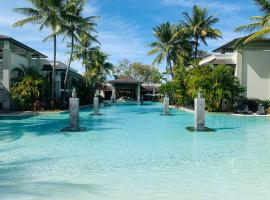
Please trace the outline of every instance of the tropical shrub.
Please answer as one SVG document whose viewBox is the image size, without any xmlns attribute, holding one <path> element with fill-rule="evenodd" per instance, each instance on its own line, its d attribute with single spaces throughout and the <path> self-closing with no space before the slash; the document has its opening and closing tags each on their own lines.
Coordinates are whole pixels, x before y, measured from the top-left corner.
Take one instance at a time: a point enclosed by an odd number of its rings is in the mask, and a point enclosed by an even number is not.
<svg viewBox="0 0 270 200">
<path fill-rule="evenodd" d="M 22 81 L 14 83 L 12 87 L 11 88 L 10 94 L 12 99 L 19 105 L 22 110 L 28 110 L 32 109 L 32 104 L 38 100 L 41 100 L 41 98 L 45 92 L 47 83 L 46 82 L 43 78 L 34 78 L 30 76 L 27 76 L 22 79 Z"/>
<path fill-rule="evenodd" d="M 220 65 L 216 66 L 212 65 L 207 66 L 196 66 L 189 71 L 187 84 L 188 88 L 188 92 L 191 97 L 194 98 L 196 97 L 199 90 L 201 91 L 206 100 L 206 106 L 209 111 L 221 111 L 223 103 L 226 103 L 231 109 L 239 97 L 245 90 L 244 88 L 240 86 L 238 79 L 234 76 L 233 69 L 229 66 Z"/>
</svg>

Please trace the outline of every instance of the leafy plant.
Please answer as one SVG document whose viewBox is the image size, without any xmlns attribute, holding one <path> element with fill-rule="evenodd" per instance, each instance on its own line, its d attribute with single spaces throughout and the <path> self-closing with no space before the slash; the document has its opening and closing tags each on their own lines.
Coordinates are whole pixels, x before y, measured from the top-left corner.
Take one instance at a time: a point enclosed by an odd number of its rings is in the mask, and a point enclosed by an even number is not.
<svg viewBox="0 0 270 200">
<path fill-rule="evenodd" d="M 189 71 L 187 84 L 188 86 L 188 92 L 191 97 L 194 98 L 196 97 L 199 90 L 201 89 L 202 93 L 206 100 L 206 104 L 209 111 L 222 111 L 222 103 L 227 103 L 231 109 L 238 98 L 245 90 L 240 84 L 237 78 L 233 75 L 233 69 L 229 66 L 219 65 L 217 66 L 209 65 L 207 66 L 196 66 Z"/>
<path fill-rule="evenodd" d="M 22 110 L 28 110 L 32 109 L 32 106 L 35 101 L 40 100 L 42 99 L 40 98 L 44 95 L 46 88 L 46 81 L 42 78 L 35 78 L 30 76 L 26 76 L 20 82 L 16 82 L 11 88 L 10 93 L 12 99 L 19 105 Z"/>
</svg>

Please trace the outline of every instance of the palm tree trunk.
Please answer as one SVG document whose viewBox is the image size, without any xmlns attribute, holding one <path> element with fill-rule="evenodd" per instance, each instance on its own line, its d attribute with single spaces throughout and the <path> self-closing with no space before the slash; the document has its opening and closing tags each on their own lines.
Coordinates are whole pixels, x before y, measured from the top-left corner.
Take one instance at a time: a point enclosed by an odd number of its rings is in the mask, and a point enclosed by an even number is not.
<svg viewBox="0 0 270 200">
<path fill-rule="evenodd" d="M 69 72 L 72 60 L 74 47 L 74 37 L 72 34 L 71 41 L 71 50 L 70 57 L 67 69 L 66 68 L 66 72 L 64 82 L 64 102 L 66 99 L 66 89 L 67 85 L 68 77 Z"/>
<path fill-rule="evenodd" d="M 56 62 L 56 58 L 57 42 L 57 36 L 55 35 L 53 36 L 54 44 L 54 59 L 53 63 L 52 76 L 52 83 L 51 98 L 51 106 L 53 106 L 54 108 L 55 100 L 55 76 Z"/>
<path fill-rule="evenodd" d="M 167 56 L 167 64 L 170 70 L 171 77 L 174 78 L 174 75 L 171 62 L 170 57 L 171 56 Z"/>
<path fill-rule="evenodd" d="M 195 49 L 194 58 L 197 59 L 198 49 L 198 43 L 199 39 L 198 36 L 195 36 Z"/>
</svg>

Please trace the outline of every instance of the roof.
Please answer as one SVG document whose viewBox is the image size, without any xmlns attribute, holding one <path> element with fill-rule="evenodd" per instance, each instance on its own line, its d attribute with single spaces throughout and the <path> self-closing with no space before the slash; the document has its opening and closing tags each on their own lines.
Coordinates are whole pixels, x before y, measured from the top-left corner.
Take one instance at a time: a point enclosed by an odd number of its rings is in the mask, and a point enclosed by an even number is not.
<svg viewBox="0 0 270 200">
<path fill-rule="evenodd" d="M 115 84 L 113 83 L 126 84 L 142 84 L 143 82 L 143 81 L 135 79 L 131 77 L 127 76 L 124 76 L 120 77 L 117 79 L 109 81 L 109 83 Z"/>
<path fill-rule="evenodd" d="M 217 64 L 232 65 L 236 65 L 236 54 L 234 53 L 228 53 L 224 54 L 218 53 L 216 54 L 214 54 L 204 58 L 204 59 L 201 60 L 199 64 L 200 66 L 210 64 Z"/>
<path fill-rule="evenodd" d="M 45 71 L 52 71 L 53 63 L 53 61 L 45 60 L 43 60 L 43 66 L 42 70 Z M 59 61 L 57 61 L 56 64 L 56 70 L 66 70 L 67 66 L 67 65 Z M 73 68 L 70 68 L 70 71 L 74 71 L 72 72 L 77 73 L 79 72 Z"/>
<path fill-rule="evenodd" d="M 26 50 L 31 52 L 33 55 L 31 56 L 36 57 L 40 56 L 42 58 L 47 58 L 47 56 L 32 48 L 16 40 L 11 37 L 2 35 L 0 35 L 0 41 L 8 41 Z"/>
<path fill-rule="evenodd" d="M 221 46 L 214 50 L 212 51 L 215 52 L 220 52 L 225 50 L 229 50 L 234 51 L 236 42 L 240 39 L 242 38 L 237 38 Z"/>
<path fill-rule="evenodd" d="M 213 52 L 231 52 L 235 51 L 236 47 L 236 43 L 241 39 L 247 38 L 249 36 L 244 36 L 246 37 L 242 37 L 236 38 L 219 47 L 218 48 L 213 50 Z M 258 43 L 263 44 L 268 43 L 270 48 L 270 39 L 268 38 L 262 38 L 264 39 L 257 40 L 249 44 L 251 45 L 258 44 Z"/>
</svg>

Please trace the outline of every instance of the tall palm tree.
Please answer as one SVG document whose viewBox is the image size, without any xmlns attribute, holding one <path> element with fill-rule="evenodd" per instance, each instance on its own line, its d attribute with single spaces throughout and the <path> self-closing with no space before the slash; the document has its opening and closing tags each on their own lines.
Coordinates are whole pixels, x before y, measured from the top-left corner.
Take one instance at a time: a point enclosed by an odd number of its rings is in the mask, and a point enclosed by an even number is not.
<svg viewBox="0 0 270 200">
<path fill-rule="evenodd" d="M 253 0 L 263 14 L 262 16 L 254 16 L 249 19 L 253 21 L 253 22 L 249 24 L 240 26 L 235 29 L 236 32 L 246 32 L 251 33 L 249 36 L 245 37 L 239 41 L 239 45 L 248 43 L 262 38 L 270 33 L 270 1 L 268 0 Z"/>
<path fill-rule="evenodd" d="M 178 35 L 176 35 L 178 32 L 178 27 L 169 23 L 164 23 L 154 29 L 154 35 L 156 39 L 156 42 L 152 42 L 149 46 L 153 49 L 148 52 L 149 55 L 152 55 L 157 54 L 157 56 L 153 62 L 153 64 L 159 64 L 166 60 L 166 71 L 170 71 L 171 76 L 172 78 L 174 77 L 173 66 L 177 61 L 177 57 L 183 53 L 186 52 L 187 48 L 187 41 L 185 37 L 181 38 L 178 33 Z"/>
<path fill-rule="evenodd" d="M 193 10 L 191 15 L 190 16 L 187 12 L 183 12 L 184 20 L 179 21 L 183 27 L 183 30 L 187 33 L 191 35 L 194 40 L 195 47 L 194 52 L 194 58 L 197 59 L 198 48 L 199 44 L 200 41 L 206 45 L 207 45 L 207 39 L 217 39 L 222 37 L 222 35 L 221 31 L 212 27 L 214 25 L 220 20 L 212 15 L 209 16 L 208 9 L 206 8 L 202 8 L 196 5 L 194 5 Z"/>
<path fill-rule="evenodd" d="M 74 48 L 73 59 L 72 57 L 73 61 L 75 59 L 79 61 L 82 61 L 82 68 L 84 68 L 86 73 L 87 73 L 89 66 L 89 60 L 88 60 L 90 56 L 93 51 L 98 51 L 99 49 L 99 47 L 92 47 L 91 44 L 92 44 L 90 38 L 88 37 L 89 35 L 82 33 L 80 36 L 79 42 L 74 44 Z M 87 81 L 86 83 L 88 83 Z"/>
<path fill-rule="evenodd" d="M 97 31 L 93 28 L 97 25 L 93 22 L 95 21 L 97 17 L 93 16 L 84 18 L 82 15 L 84 4 L 85 6 L 85 1 L 83 0 L 71 0 L 67 1 L 64 7 L 64 11 L 62 15 L 64 19 L 65 22 L 63 28 L 64 39 L 68 36 L 71 40 L 70 45 L 69 45 L 71 49 L 70 56 L 68 64 L 68 69 L 67 67 L 64 81 L 64 85 L 68 84 L 67 83 L 67 79 L 71 63 L 73 58 L 74 48 L 75 43 L 79 42 L 80 38 L 80 35 L 84 34 L 86 38 L 87 37 L 89 41 L 99 43 L 95 36 L 92 36 L 91 33 Z"/>
<path fill-rule="evenodd" d="M 108 56 L 109 55 L 105 53 L 98 49 L 89 52 L 88 57 L 88 61 L 86 64 L 87 69 L 86 73 L 86 77 L 92 84 L 93 89 L 96 90 L 103 84 L 104 84 L 106 79 L 108 75 L 110 75 L 113 69 L 113 65 L 111 63 L 107 62 Z"/>
<path fill-rule="evenodd" d="M 53 37 L 54 55 L 52 74 L 52 86 L 51 101 L 52 105 L 54 105 L 55 95 L 55 75 L 56 61 L 57 37 L 61 28 L 63 24 L 63 22 L 61 18 L 61 13 L 63 8 L 63 4 L 64 0 L 28 0 L 32 5 L 34 7 L 30 8 L 16 8 L 15 11 L 25 16 L 26 16 L 26 18 L 22 20 L 17 21 L 14 25 L 16 27 L 20 26 L 20 27 L 25 25 L 26 24 L 36 24 L 40 25 L 39 30 L 41 30 L 45 28 L 43 27 L 47 27 L 51 29 L 52 33 L 42 41 L 45 41 L 49 39 L 49 38 Z"/>
</svg>

